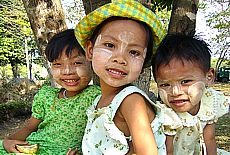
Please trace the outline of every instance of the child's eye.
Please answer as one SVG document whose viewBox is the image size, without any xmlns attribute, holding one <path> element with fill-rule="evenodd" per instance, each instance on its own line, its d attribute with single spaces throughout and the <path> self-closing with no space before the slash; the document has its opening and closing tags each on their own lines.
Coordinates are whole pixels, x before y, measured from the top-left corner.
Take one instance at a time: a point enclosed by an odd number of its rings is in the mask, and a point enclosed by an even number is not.
<svg viewBox="0 0 230 155">
<path fill-rule="evenodd" d="M 111 48 L 113 48 L 115 46 L 111 43 L 105 43 L 105 46 Z"/>
<path fill-rule="evenodd" d="M 53 66 L 61 66 L 61 64 L 59 63 L 52 63 Z"/>
<path fill-rule="evenodd" d="M 137 51 L 133 50 L 132 49 L 129 53 L 134 56 L 139 56 L 141 54 Z"/>
<path fill-rule="evenodd" d="M 181 81 L 181 84 L 185 84 L 191 82 L 193 80 L 185 80 Z"/>
<path fill-rule="evenodd" d="M 84 64 L 80 61 L 78 61 L 74 63 L 75 65 L 82 64 Z"/>
<path fill-rule="evenodd" d="M 169 84 L 161 84 L 158 86 L 163 87 L 167 87 L 171 85 Z"/>
</svg>

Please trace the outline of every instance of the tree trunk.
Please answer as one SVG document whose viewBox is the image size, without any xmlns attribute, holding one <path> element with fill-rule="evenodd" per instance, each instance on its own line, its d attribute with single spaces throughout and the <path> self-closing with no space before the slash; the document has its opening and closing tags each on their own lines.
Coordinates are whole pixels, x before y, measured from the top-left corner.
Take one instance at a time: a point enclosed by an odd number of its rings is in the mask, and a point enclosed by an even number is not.
<svg viewBox="0 0 230 155">
<path fill-rule="evenodd" d="M 11 63 L 13 75 L 14 78 L 19 78 L 20 76 L 18 72 L 18 64 L 12 63 Z"/>
<path fill-rule="evenodd" d="M 82 0 L 84 7 L 85 12 L 86 16 L 88 14 L 99 7 L 103 5 L 111 2 L 111 0 Z M 100 85 L 99 78 L 94 72 L 93 75 L 93 82 L 94 84 L 99 86 Z"/>
<path fill-rule="evenodd" d="M 48 42 L 54 34 L 55 34 L 62 31 L 62 30 L 67 29 L 67 27 L 64 14 L 60 0 L 48 0 L 50 1 L 44 0 L 23 0 L 24 6 L 25 8 L 30 21 L 31 27 L 35 36 L 36 41 L 38 48 L 41 53 L 42 57 L 44 60 L 44 64 L 47 69 L 51 82 L 52 87 L 53 86 L 57 86 L 56 85 L 53 78 L 52 77 L 50 65 L 48 61 L 45 56 L 45 48 Z"/>
<path fill-rule="evenodd" d="M 198 0 L 174 0 L 173 3 L 172 11 L 170 20 L 168 33 L 173 34 L 178 33 L 186 35 L 194 35 L 195 33 L 196 20 L 196 16 L 198 8 Z"/>
<path fill-rule="evenodd" d="M 139 88 L 146 92 L 148 95 L 149 93 L 150 84 L 151 76 L 151 68 L 149 67 L 145 69 L 144 69 L 143 73 L 132 83 L 135 85 Z M 110 0 L 82 0 L 84 5 L 85 13 L 88 14 L 97 8 L 107 3 L 109 3 L 112 1 Z M 151 0 L 137 0 L 141 3 L 147 7 L 150 8 L 150 4 L 149 6 Z M 94 74 L 93 79 L 93 83 L 99 85 L 99 80 L 98 76 Z"/>
<path fill-rule="evenodd" d="M 97 8 L 103 5 L 111 2 L 111 0 L 82 0 L 83 2 L 84 7 L 86 15 L 87 14 L 88 14 Z"/>
</svg>

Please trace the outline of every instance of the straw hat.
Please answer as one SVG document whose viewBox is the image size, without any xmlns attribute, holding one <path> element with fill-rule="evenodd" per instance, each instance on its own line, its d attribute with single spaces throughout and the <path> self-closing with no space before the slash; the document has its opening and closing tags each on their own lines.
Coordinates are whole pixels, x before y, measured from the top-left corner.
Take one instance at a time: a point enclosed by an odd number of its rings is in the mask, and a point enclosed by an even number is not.
<svg viewBox="0 0 230 155">
<path fill-rule="evenodd" d="M 84 49 L 85 49 L 85 45 L 87 40 L 90 39 L 91 36 L 96 27 L 105 20 L 111 17 L 116 16 L 121 17 L 125 17 L 146 23 L 150 28 L 153 35 L 153 54 L 155 54 L 156 49 L 162 40 L 166 33 L 166 32 L 157 16 L 152 11 L 145 7 L 140 3 L 133 0 L 113 0 L 113 2 L 104 5 L 98 8 L 90 13 L 81 20 L 77 25 L 75 29 L 75 35 L 79 43 L 82 47 Z M 151 65 L 151 63 L 149 62 L 144 66 L 147 67 Z"/>
</svg>

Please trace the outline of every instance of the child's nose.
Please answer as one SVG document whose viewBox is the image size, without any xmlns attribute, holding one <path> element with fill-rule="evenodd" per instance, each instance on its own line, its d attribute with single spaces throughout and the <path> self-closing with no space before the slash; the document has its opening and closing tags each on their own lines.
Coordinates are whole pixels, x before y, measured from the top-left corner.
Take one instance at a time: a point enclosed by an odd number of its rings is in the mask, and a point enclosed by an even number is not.
<svg viewBox="0 0 230 155">
<path fill-rule="evenodd" d="M 127 64 L 126 57 L 125 59 L 126 55 L 123 53 L 118 53 L 114 54 L 114 56 L 112 58 L 112 60 L 113 62 L 125 65 Z"/>
<path fill-rule="evenodd" d="M 66 75 L 70 75 L 75 73 L 76 72 L 76 68 L 70 65 L 66 65 L 62 70 L 62 74 Z"/>
<path fill-rule="evenodd" d="M 171 92 L 172 90 L 172 95 L 175 96 L 181 95 L 184 94 L 184 91 L 182 90 L 181 85 L 175 85 L 174 87 L 173 85 Z"/>
</svg>

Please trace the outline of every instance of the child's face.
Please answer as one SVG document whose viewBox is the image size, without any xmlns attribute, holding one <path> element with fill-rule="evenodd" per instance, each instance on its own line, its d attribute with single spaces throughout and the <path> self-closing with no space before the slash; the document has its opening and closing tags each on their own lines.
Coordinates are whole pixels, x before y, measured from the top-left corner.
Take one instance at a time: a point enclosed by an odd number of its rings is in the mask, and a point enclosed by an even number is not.
<svg viewBox="0 0 230 155">
<path fill-rule="evenodd" d="M 87 42 L 86 50 L 87 54 L 87 58 L 92 61 L 93 68 L 95 72 L 100 78 L 103 81 L 109 85 L 115 87 L 119 87 L 125 85 L 134 81 L 138 77 L 141 72 L 146 54 L 147 50 L 147 41 L 146 32 L 144 28 L 138 23 L 132 20 L 114 20 L 107 23 L 102 27 L 101 32 L 98 36 L 95 42 L 94 47 L 90 41 Z"/>
<path fill-rule="evenodd" d="M 66 48 L 64 48 L 60 57 L 53 62 L 52 63 L 51 67 L 52 69 L 52 73 L 53 77 L 57 83 L 69 91 L 75 92 L 75 95 L 80 91 L 86 87 L 90 81 L 92 77 L 92 71 L 90 63 L 86 58 L 84 55 L 79 52 L 78 52 L 76 48 L 74 50 L 68 58 L 66 54 L 65 55 Z"/>
<path fill-rule="evenodd" d="M 194 63 L 186 61 L 184 61 L 184 66 L 180 60 L 174 58 L 170 61 L 169 65 L 165 66 L 164 64 L 160 66 L 156 72 L 156 81 L 158 86 L 159 94 L 163 102 L 173 109 L 177 112 L 189 112 L 189 113 L 194 115 L 199 111 L 200 101 L 202 97 L 205 86 L 208 86 L 212 81 L 214 77 L 211 69 L 208 73 L 204 73 L 198 65 Z"/>
</svg>

